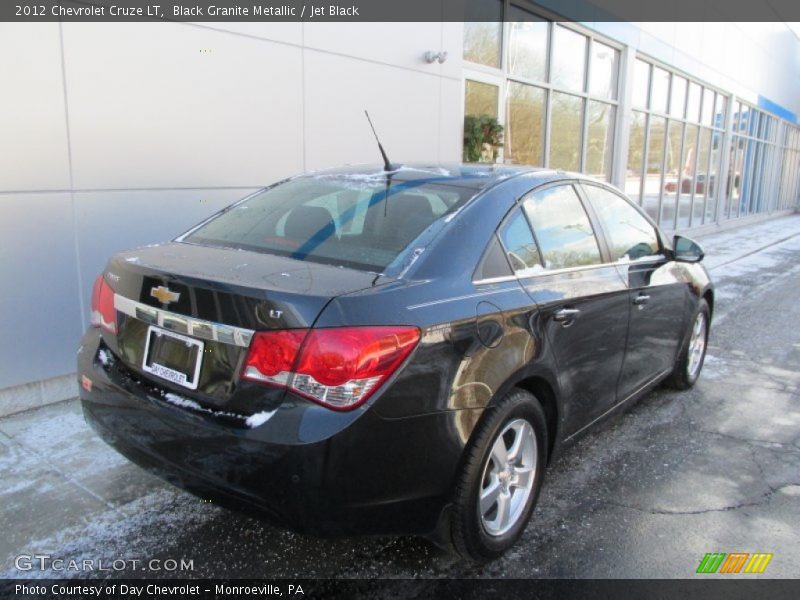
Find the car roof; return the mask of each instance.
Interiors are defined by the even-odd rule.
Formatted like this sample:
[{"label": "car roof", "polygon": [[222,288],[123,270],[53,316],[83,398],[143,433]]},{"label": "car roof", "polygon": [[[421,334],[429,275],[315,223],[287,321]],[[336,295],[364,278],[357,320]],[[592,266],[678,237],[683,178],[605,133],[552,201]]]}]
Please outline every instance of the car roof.
[{"label": "car roof", "polygon": [[419,163],[396,165],[392,171],[385,171],[382,164],[355,165],[312,172],[300,177],[328,177],[361,180],[381,180],[390,175],[393,181],[416,181],[474,189],[476,192],[490,187],[502,181],[516,176],[533,173],[541,174],[542,182],[562,178],[567,179],[586,178],[582,175],[545,168],[522,165],[515,165],[480,163]]}]

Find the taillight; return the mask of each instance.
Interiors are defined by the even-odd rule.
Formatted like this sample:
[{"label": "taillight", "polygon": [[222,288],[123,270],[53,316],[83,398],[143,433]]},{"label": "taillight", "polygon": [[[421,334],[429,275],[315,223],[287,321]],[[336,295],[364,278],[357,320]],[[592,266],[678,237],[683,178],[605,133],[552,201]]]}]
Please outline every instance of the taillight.
[{"label": "taillight", "polygon": [[257,332],[254,337],[242,373],[243,379],[286,387],[300,395],[334,410],[350,410],[364,403],[404,361],[419,341],[420,333],[416,327],[344,327],[340,328]]},{"label": "taillight", "polygon": [[91,326],[100,327],[113,334],[117,334],[116,311],[114,304],[114,291],[105,280],[104,276],[101,274],[95,281],[92,294],[91,315]]}]

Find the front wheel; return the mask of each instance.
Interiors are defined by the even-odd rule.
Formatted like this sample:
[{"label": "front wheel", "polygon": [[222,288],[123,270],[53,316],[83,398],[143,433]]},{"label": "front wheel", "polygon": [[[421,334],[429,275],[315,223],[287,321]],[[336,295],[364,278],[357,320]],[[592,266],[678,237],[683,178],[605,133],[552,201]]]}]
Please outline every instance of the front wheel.
[{"label": "front wheel", "polygon": [[667,384],[674,389],[685,390],[691,388],[696,382],[702,369],[706,353],[709,329],[710,311],[706,301],[701,298],[693,315],[689,330],[686,335],[672,373],[667,380]]},{"label": "front wheel", "polygon": [[452,542],[459,554],[471,560],[483,561],[498,557],[518,540],[531,516],[541,485],[547,450],[547,433],[543,411],[536,398],[526,391],[514,389],[496,404],[488,408],[486,418],[481,422],[469,447],[455,495],[452,525]]}]

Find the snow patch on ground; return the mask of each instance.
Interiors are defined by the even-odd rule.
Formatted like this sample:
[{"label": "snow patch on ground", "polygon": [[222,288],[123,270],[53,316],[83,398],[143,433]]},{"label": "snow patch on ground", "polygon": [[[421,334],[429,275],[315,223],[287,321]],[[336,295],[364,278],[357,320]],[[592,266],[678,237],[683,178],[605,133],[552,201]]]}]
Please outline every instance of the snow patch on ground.
[{"label": "snow patch on ground", "polygon": [[[116,559],[137,560],[147,560],[163,549],[203,527],[224,515],[222,508],[200,502],[193,496],[171,488],[155,491],[120,507],[122,512],[111,508],[80,524],[59,531],[50,536],[31,541],[28,547],[35,548],[37,553],[50,554],[54,557],[80,560],[85,559],[100,560],[109,565]],[[26,571],[25,576],[33,578],[80,577],[87,574],[69,570],[55,571],[51,569]],[[13,560],[5,563],[12,566],[5,571],[0,571],[0,578],[19,578],[20,574],[13,566]]]},{"label": "snow patch on ground", "polygon": [[705,379],[721,379],[727,376],[729,371],[727,363],[721,358],[708,354],[705,355],[703,366],[702,377]]}]

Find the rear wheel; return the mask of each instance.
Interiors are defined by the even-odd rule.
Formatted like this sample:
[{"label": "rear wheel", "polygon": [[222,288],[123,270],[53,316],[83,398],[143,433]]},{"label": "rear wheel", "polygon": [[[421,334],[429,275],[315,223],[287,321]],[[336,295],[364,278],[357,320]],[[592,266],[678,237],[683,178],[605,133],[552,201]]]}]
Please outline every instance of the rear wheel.
[{"label": "rear wheel", "polygon": [[452,542],[459,554],[471,560],[484,561],[500,556],[518,540],[530,518],[541,485],[547,450],[547,433],[543,411],[535,397],[526,391],[514,389],[494,406],[487,408],[489,412],[481,423],[469,448],[456,491],[452,521]]},{"label": "rear wheel", "polygon": [[666,384],[675,389],[683,390],[688,389],[694,385],[699,377],[705,358],[709,330],[710,312],[707,302],[701,298],[690,322],[690,329],[684,337],[683,345],[675,364],[674,370],[667,380]]}]

